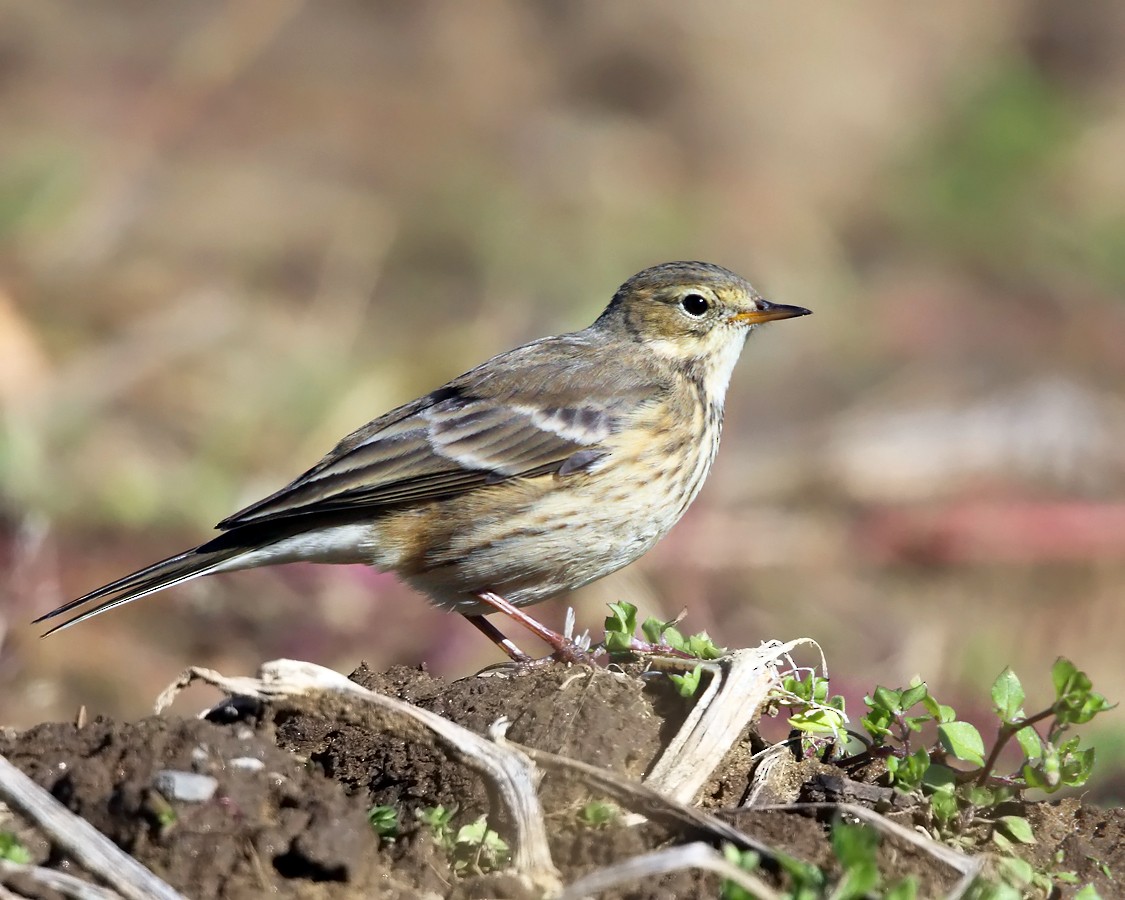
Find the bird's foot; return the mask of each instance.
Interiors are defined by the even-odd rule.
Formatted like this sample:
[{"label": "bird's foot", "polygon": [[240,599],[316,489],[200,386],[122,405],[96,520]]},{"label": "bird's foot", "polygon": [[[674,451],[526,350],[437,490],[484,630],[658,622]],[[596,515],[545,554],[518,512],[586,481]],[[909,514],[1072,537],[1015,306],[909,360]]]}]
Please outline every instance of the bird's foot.
[{"label": "bird's foot", "polygon": [[532,674],[558,664],[596,666],[595,656],[575,642],[569,641],[567,645],[543,657],[533,657],[518,651],[518,656],[509,652],[510,660],[490,665],[476,673],[478,677],[496,675],[508,677],[515,677]]},{"label": "bird's foot", "polygon": [[503,598],[490,592],[482,592],[476,596],[484,603],[522,625],[550,646],[553,650],[550,655],[540,658],[532,657],[521,650],[495,626],[480,615],[467,617],[469,621],[506,653],[516,667],[525,671],[531,671],[558,662],[567,664],[594,665],[594,657],[587,647],[569,637],[559,633],[537,621]]}]

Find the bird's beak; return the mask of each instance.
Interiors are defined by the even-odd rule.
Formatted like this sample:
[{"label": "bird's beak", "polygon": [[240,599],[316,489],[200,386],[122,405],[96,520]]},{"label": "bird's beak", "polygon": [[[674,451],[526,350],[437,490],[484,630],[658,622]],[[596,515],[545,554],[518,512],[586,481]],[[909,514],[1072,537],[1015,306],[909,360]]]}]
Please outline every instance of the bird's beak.
[{"label": "bird's beak", "polygon": [[757,309],[736,313],[730,321],[755,325],[771,321],[803,316],[811,314],[810,310],[796,306],[770,303],[761,299]]}]

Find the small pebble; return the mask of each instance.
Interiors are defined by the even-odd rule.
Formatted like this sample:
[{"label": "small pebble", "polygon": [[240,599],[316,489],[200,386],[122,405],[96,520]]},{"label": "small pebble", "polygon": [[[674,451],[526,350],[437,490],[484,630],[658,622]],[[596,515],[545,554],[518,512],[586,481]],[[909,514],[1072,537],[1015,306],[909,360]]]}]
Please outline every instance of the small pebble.
[{"label": "small pebble", "polygon": [[154,775],[153,782],[154,787],[167,798],[187,802],[200,803],[211,799],[218,787],[218,781],[211,776],[175,770],[161,770]]},{"label": "small pebble", "polygon": [[240,757],[229,760],[228,765],[231,767],[251,771],[258,771],[264,769],[264,762],[260,759],[249,757]]}]

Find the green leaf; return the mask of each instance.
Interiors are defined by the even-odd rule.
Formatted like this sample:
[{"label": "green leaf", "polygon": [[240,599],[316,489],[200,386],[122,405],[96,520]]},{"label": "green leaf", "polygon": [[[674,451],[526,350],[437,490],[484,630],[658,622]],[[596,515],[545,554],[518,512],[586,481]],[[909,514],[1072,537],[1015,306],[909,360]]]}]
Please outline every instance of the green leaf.
[{"label": "green leaf", "polygon": [[[1064,657],[1058,657],[1052,668],[1052,680],[1055,690],[1057,699],[1061,699],[1067,694],[1071,693],[1077,686],[1081,684],[1080,673],[1076,666]],[[1084,689],[1089,689],[1088,679]]]},{"label": "green leaf", "polygon": [[636,607],[626,602],[608,604],[611,614],[604,620],[605,642],[607,651],[611,653],[628,651],[631,647],[633,638],[636,628]]},{"label": "green leaf", "polygon": [[966,895],[974,900],[1026,900],[1023,891],[1005,882],[977,881],[970,893]]},{"label": "green leaf", "polygon": [[786,674],[781,681],[781,690],[789,693],[800,699],[806,700],[811,699],[806,684],[803,680],[797,678],[791,674]]},{"label": "green leaf", "polygon": [[757,870],[760,864],[760,855],[756,852],[752,850],[743,851],[731,843],[723,843],[722,850],[725,859],[745,871],[752,872]]},{"label": "green leaf", "polygon": [[841,714],[836,710],[821,707],[817,707],[795,715],[788,719],[788,724],[794,729],[807,733],[830,734],[838,734],[843,727],[844,720]]},{"label": "green leaf", "polygon": [[1023,708],[1025,694],[1019,679],[1009,667],[1004,669],[992,686],[991,695],[996,710],[1001,719],[1007,724],[1024,717]]},{"label": "green leaf", "polygon": [[1025,764],[1022,769],[1023,780],[1028,788],[1047,790],[1051,789],[1046,776],[1042,770],[1040,765]]},{"label": "green leaf", "polygon": [[1087,884],[1074,894],[1074,900],[1101,900],[1101,896],[1093,884]]},{"label": "green leaf", "polygon": [[1078,787],[1084,785],[1092,772],[1095,761],[1095,748],[1088,748],[1084,750],[1077,751],[1065,758],[1060,766],[1059,777],[1061,784],[1070,787]]},{"label": "green leaf", "polygon": [[372,828],[379,837],[392,841],[399,834],[400,828],[397,809],[390,805],[377,805],[368,810],[367,817]]},{"label": "green leaf", "polygon": [[952,707],[938,703],[933,697],[927,695],[922,701],[924,707],[937,722],[942,723],[952,721],[957,717]]},{"label": "green leaf", "polygon": [[[947,766],[939,764],[930,764],[927,768],[922,782],[927,789],[934,793],[943,792],[952,794],[956,786],[956,773]],[[917,752],[925,754],[924,749]]]},{"label": "green leaf", "polygon": [[454,868],[458,870],[468,869],[471,865],[483,872],[494,870],[506,864],[510,859],[510,847],[497,832],[488,827],[486,815],[482,815],[475,820],[459,828],[453,843],[455,858]]},{"label": "green leaf", "polygon": [[3,830],[0,834],[0,859],[22,865],[29,865],[32,861],[31,855],[14,833]]},{"label": "green leaf", "polygon": [[1102,695],[1092,691],[1092,683],[1086,674],[1075,667],[1069,660],[1060,657],[1052,668],[1052,678],[1056,692],[1056,701],[1052,708],[1059,724],[1084,724],[1101,712],[1112,707]]},{"label": "green leaf", "polygon": [[845,870],[842,877],[832,893],[832,897],[841,900],[860,900],[870,894],[878,885],[881,879],[877,865],[873,861],[853,865]]},{"label": "green leaf", "polygon": [[996,827],[1003,831],[1010,838],[1023,844],[1032,844],[1036,843],[1029,821],[1024,817],[1010,815],[1000,817],[995,821]]},{"label": "green leaf", "polygon": [[637,608],[633,605],[625,602],[607,604],[612,614],[605,619],[604,627],[607,632],[611,631],[624,633],[631,637],[636,629],[636,618]]},{"label": "green leaf", "polygon": [[435,842],[447,849],[452,849],[453,841],[451,822],[456,812],[456,807],[447,809],[440,804],[435,807],[416,809],[415,815],[419,822],[430,829]]},{"label": "green leaf", "polygon": [[1042,740],[1035,729],[1031,726],[1027,726],[1015,732],[1015,737],[1027,759],[1032,760],[1039,759],[1042,755]]},{"label": "green leaf", "polygon": [[[732,844],[727,843],[721,848],[725,859],[732,864],[748,872],[753,872],[757,870],[760,864],[760,855],[753,851],[741,851]],[[724,880],[721,887],[720,894],[721,900],[757,900],[757,898],[744,888],[732,881]]]},{"label": "green leaf", "polygon": [[464,843],[479,844],[484,840],[489,830],[487,824],[487,817],[483,814],[472,822],[462,826],[457,830],[456,843]]},{"label": "green leaf", "polygon": [[901,709],[907,711],[920,702],[928,695],[927,685],[923,682],[910,687],[901,693],[900,700]]},{"label": "green leaf", "polygon": [[886,738],[891,736],[889,725],[893,720],[890,714],[883,710],[873,709],[870,714],[861,718],[861,724],[871,737],[877,747],[886,744]]},{"label": "green leaf", "polygon": [[1113,707],[1103,696],[1093,691],[1087,692],[1076,692],[1060,703],[1061,709],[1056,709],[1056,716],[1061,723],[1070,724],[1084,724],[1088,722],[1100,713]]},{"label": "green leaf", "polygon": [[660,639],[666,629],[671,626],[671,623],[667,623],[653,617],[649,617],[641,624],[641,631],[646,641],[655,644],[660,642]]},{"label": "green leaf", "polygon": [[667,625],[661,633],[661,643],[675,650],[683,652],[687,652],[687,642],[681,632],[672,625]]},{"label": "green leaf", "polygon": [[815,865],[805,862],[783,853],[776,853],[776,862],[789,876],[793,880],[794,894],[801,897],[808,896],[819,897],[818,893],[809,894],[810,889],[814,890],[823,888],[827,880],[825,872]]},{"label": "green leaf", "polygon": [[934,817],[944,824],[950,822],[957,816],[959,809],[956,799],[952,792],[942,792],[934,793],[930,799],[931,807]]},{"label": "green leaf", "polygon": [[953,820],[960,813],[960,805],[956,796],[956,779],[954,771],[944,765],[932,764],[925,772],[922,780],[924,788],[929,796],[931,810],[935,818],[943,825]]},{"label": "green leaf", "polygon": [[897,882],[886,891],[884,895],[884,900],[916,900],[918,887],[916,879],[911,875]]},{"label": "green leaf", "polygon": [[980,766],[984,766],[984,743],[977,729],[968,722],[954,722],[943,723],[938,728],[938,737],[943,747],[958,759]]},{"label": "green leaf", "polygon": [[901,692],[877,685],[874,695],[873,701],[865,696],[865,701],[868,705],[885,711],[889,713],[893,716],[897,716],[902,712],[901,701]]},{"label": "green leaf", "polygon": [[608,825],[616,821],[620,816],[620,810],[614,803],[598,800],[590,800],[579,812],[579,820],[587,826],[596,828]]},{"label": "green leaf", "polygon": [[1018,885],[1030,884],[1034,878],[1035,871],[1031,864],[1018,857],[1006,856],[998,860],[998,864],[1010,881],[1014,881]]},{"label": "green leaf", "polygon": [[726,655],[726,648],[718,647],[705,631],[689,637],[683,649],[691,655],[704,660],[714,660]]},{"label": "green leaf", "polygon": [[999,830],[993,830],[990,837],[992,841],[1000,852],[1005,854],[1009,854],[1013,853],[1013,842]]},{"label": "green leaf", "polygon": [[989,787],[970,783],[959,788],[958,792],[974,809],[987,809],[996,805],[998,801],[997,791]]},{"label": "green leaf", "polygon": [[1064,758],[1068,755],[1077,751],[1081,740],[1080,736],[1075,735],[1058,745],[1057,750],[1060,758]]},{"label": "green leaf", "polygon": [[696,665],[692,671],[683,675],[669,674],[669,677],[676,686],[679,694],[683,697],[690,697],[694,696],[699,687],[702,671],[702,665]]},{"label": "green leaf", "polygon": [[875,861],[880,839],[879,833],[874,829],[861,825],[854,825],[838,820],[832,828],[831,841],[834,853],[844,868]]},{"label": "green leaf", "polygon": [[920,748],[909,756],[903,759],[891,756],[886,760],[887,770],[891,780],[891,784],[905,791],[912,791],[923,783],[932,766],[927,752],[924,748]]}]

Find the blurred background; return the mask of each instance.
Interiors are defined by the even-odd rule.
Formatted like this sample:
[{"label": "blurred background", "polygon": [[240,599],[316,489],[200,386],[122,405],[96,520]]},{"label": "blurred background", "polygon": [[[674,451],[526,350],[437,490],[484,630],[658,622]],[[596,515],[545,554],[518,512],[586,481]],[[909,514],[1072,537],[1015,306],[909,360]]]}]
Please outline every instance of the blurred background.
[{"label": "blurred background", "polygon": [[[600,628],[606,602],[623,598],[664,619],[688,609],[684,625],[733,646],[806,635],[819,640],[855,715],[862,691],[923,675],[938,696],[965,714],[987,713],[987,685],[1009,663],[1023,677],[1031,704],[1049,702],[1049,666],[1059,653],[1072,658],[1112,700],[1125,696],[1125,21],[1115,0],[927,4],[904,14],[899,3],[497,3],[208,0],[177,4],[0,0],[0,722],[22,726],[75,712],[143,715],[158,690],[190,663],[241,674],[282,655],[342,668],[425,662],[450,678],[499,660],[476,631],[385,576],[357,567],[296,566],[204,579],[41,642],[29,619],[112,578],[204,540],[220,517],[288,482],[357,425],[522,341],[588,325],[624,278],[653,262],[698,257],[742,272],[767,296],[817,313],[755,336],[731,386],[725,442],[709,484],[678,529],[644,560],[572,597],[580,627]],[[1115,711],[1094,734],[1102,760],[1098,796],[1120,796],[1125,720]],[[544,621],[561,625],[566,601],[535,608]]]}]

